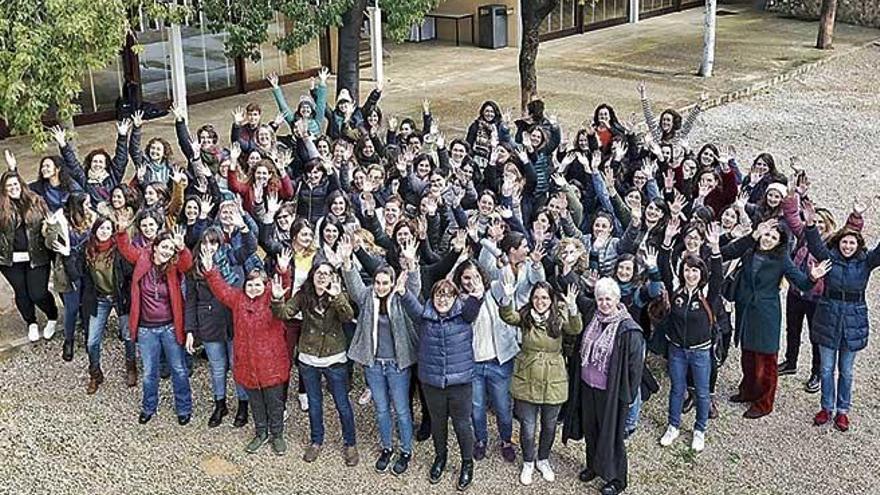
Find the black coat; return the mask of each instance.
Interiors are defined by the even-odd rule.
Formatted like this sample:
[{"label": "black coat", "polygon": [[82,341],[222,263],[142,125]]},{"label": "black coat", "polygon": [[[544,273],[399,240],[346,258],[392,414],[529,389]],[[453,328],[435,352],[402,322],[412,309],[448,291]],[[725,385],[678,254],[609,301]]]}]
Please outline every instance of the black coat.
[{"label": "black coat", "polygon": [[232,338],[232,316],[230,310],[218,300],[208,286],[204,278],[198,278],[189,273],[186,278],[185,323],[186,332],[191,333],[199,340],[203,342],[224,342]]},{"label": "black coat", "polygon": [[[623,433],[622,423],[626,420],[630,404],[634,401],[641,383],[644,364],[645,340],[639,324],[628,318],[619,324],[615,345],[611,355],[607,386],[608,399],[604,406],[604,410],[596,411],[602,422],[600,439],[595,448],[597,453],[593,463],[594,471],[603,478],[613,479],[616,472],[617,459],[626,452],[616,452],[615,445],[623,444],[615,436]],[[562,436],[563,444],[570,439],[578,440],[583,438],[581,398],[581,371],[580,344],[583,332],[568,363],[569,379],[569,400],[567,404]]]}]

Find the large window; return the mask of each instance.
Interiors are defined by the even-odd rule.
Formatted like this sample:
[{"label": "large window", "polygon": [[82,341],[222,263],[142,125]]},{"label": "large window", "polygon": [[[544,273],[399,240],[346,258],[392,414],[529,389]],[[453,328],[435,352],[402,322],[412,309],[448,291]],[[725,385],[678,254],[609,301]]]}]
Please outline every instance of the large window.
[{"label": "large window", "polygon": [[120,96],[122,85],[124,81],[121,56],[117,56],[115,60],[102,69],[96,70],[89,70],[82,80],[82,92],[76,100],[81,108],[80,113],[87,114],[114,109],[117,98]]},{"label": "large window", "polygon": [[225,52],[225,45],[226,33],[214,34],[207,30],[203,13],[199,13],[188,25],[181,26],[181,35],[182,39],[187,91],[191,93],[200,93],[228,88],[235,85],[235,67],[234,60],[226,57]]},{"label": "large window", "polygon": [[626,20],[628,15],[628,6],[629,0],[599,0],[592,4],[588,1],[584,8],[584,26],[589,27],[593,24],[617,21]]},{"label": "large window", "polygon": [[272,72],[284,75],[303,71],[321,66],[320,47],[320,37],[288,54],[275,47],[274,42],[280,37],[293,30],[293,22],[277,12],[273,21],[269,26],[269,38],[260,48],[261,58],[257,63],[247,58],[246,63],[247,82],[254,82],[263,79]]},{"label": "large window", "polygon": [[655,12],[675,8],[675,0],[640,0],[639,9],[641,15],[649,14]]},{"label": "large window", "polygon": [[540,34],[545,34],[569,30],[573,30],[577,28],[577,20],[578,0],[560,0],[556,8],[550,13],[545,21],[540,28]]}]

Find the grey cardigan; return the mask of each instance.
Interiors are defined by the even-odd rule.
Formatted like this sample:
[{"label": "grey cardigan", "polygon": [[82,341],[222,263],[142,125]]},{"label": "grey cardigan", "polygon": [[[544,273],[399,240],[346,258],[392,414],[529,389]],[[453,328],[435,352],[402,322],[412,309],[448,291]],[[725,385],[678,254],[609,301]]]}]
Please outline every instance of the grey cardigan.
[{"label": "grey cardigan", "polygon": [[[364,366],[373,366],[377,346],[378,318],[378,307],[379,301],[372,288],[365,286],[358,271],[353,268],[343,271],[344,281],[349,294],[359,309],[355,332],[348,353],[349,358]],[[418,334],[403,306],[399,294],[391,293],[388,302],[388,311],[394,343],[396,365],[401,371],[417,363]],[[407,281],[407,289],[419,294],[421,287],[419,271],[410,272]]]}]

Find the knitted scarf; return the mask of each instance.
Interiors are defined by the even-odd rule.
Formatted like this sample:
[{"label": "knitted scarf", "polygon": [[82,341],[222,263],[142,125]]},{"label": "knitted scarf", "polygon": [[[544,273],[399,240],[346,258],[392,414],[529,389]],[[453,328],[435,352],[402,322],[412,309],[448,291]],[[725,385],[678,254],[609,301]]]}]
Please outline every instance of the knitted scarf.
[{"label": "knitted scarf", "polygon": [[598,311],[586,329],[580,351],[582,367],[586,367],[589,364],[601,370],[607,370],[619,324],[630,316],[624,304],[619,304],[615,315],[605,315]]}]

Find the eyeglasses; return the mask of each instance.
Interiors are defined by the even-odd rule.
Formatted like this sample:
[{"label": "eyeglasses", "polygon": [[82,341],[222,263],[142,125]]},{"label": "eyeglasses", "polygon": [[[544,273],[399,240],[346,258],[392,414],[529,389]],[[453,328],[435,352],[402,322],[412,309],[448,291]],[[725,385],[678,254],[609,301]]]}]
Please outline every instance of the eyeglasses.
[{"label": "eyeglasses", "polygon": [[451,291],[440,291],[435,294],[435,298],[438,299],[450,299],[455,297],[455,293]]}]

